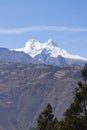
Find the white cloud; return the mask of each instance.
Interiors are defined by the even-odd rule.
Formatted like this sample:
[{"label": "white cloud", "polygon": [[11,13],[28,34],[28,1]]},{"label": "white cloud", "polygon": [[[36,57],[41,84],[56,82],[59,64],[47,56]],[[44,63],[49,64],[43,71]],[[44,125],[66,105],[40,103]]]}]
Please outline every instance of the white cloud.
[{"label": "white cloud", "polygon": [[39,31],[67,31],[80,32],[87,32],[87,28],[79,28],[71,27],[57,26],[31,26],[29,27],[18,28],[8,29],[0,29],[0,34],[18,34],[30,32]]}]

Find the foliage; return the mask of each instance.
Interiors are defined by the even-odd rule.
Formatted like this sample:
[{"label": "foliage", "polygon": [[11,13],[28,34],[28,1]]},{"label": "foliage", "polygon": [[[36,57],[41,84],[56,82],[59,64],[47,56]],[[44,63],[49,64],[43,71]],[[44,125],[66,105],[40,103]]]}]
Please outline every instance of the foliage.
[{"label": "foliage", "polygon": [[54,116],[52,112],[52,108],[50,104],[48,104],[44,110],[43,110],[39,116],[38,120],[37,121],[37,128],[40,130],[56,130],[58,121],[57,120]]},{"label": "foliage", "polygon": [[58,121],[56,117],[55,119],[54,116],[52,113],[52,108],[50,104],[47,105],[46,109],[42,112],[41,113],[39,116],[38,120],[36,121],[38,121],[38,125],[37,125],[38,130],[87,130],[87,63],[84,68],[81,70],[81,74],[83,79],[83,81],[80,81],[76,84],[78,84],[78,88],[75,89],[74,94],[74,101],[66,111],[64,115],[65,117],[65,119],[61,121]]},{"label": "foliage", "polygon": [[86,64],[82,71],[81,72],[83,80],[83,81],[84,82],[80,81],[76,84],[78,84],[78,88],[75,89],[74,96],[74,101],[66,111],[65,114],[65,118],[63,122],[62,120],[62,124],[60,121],[60,129],[58,130],[78,130],[76,129],[81,130],[87,130],[87,66]]}]

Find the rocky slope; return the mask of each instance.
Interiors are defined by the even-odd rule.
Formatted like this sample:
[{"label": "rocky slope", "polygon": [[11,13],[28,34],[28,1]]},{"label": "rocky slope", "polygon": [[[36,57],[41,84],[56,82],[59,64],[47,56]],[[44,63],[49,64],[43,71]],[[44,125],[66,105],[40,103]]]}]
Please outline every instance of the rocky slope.
[{"label": "rocky slope", "polygon": [[52,106],[55,114],[58,118],[58,119],[62,119],[63,118],[63,114],[68,107],[70,103],[71,103],[73,99],[72,92],[77,85],[76,84],[81,77],[80,74],[80,70],[81,68],[77,66],[63,66],[59,67],[57,66],[37,65],[30,64],[26,65],[18,64],[16,63],[0,62],[0,130],[28,130],[36,125],[36,121],[39,114],[45,107],[47,103],[51,103]]}]

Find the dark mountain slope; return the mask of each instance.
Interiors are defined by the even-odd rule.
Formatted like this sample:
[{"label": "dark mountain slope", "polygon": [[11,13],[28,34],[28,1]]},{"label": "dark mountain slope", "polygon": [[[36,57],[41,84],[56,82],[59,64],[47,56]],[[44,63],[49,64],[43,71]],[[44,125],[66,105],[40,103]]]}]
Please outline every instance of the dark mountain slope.
[{"label": "dark mountain slope", "polygon": [[26,54],[23,52],[10,51],[9,49],[5,48],[0,48],[0,61],[4,62],[2,61],[7,62],[12,62],[23,63],[23,64],[27,63],[31,63],[32,62],[32,58],[27,54]]},{"label": "dark mountain slope", "polygon": [[[59,55],[58,57],[51,57],[47,52],[47,55],[44,51],[40,54],[39,54],[36,56],[32,58],[31,56],[23,52],[18,51],[10,50],[6,48],[0,48],[0,61],[3,62],[10,62],[19,63],[26,64],[28,63],[39,64],[54,65],[54,66],[71,64],[83,66],[87,61],[87,60],[74,59],[70,58],[65,58]],[[54,53],[55,55],[55,52]]]},{"label": "dark mountain slope", "polygon": [[51,103],[55,114],[59,119],[63,118],[63,114],[66,109],[72,101],[73,100],[72,95],[72,91],[76,86],[77,81],[80,80],[80,67],[76,66],[70,66],[60,67],[56,67],[44,65],[31,65],[33,64],[25,65],[15,63],[11,63],[5,62],[6,63],[1,62],[0,65],[0,129],[3,130],[29,130],[29,128],[35,126],[38,115],[41,111],[48,104],[46,103]]}]

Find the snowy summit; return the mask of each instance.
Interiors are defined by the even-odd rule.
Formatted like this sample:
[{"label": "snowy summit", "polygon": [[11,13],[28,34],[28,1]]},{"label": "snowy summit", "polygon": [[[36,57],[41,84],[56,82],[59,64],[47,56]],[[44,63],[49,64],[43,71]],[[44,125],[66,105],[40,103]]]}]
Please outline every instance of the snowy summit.
[{"label": "snowy summit", "polygon": [[44,51],[46,55],[47,53],[50,57],[57,58],[59,56],[61,56],[65,58],[69,58],[79,60],[86,60],[87,62],[87,59],[79,56],[77,55],[73,55],[69,53],[65,50],[58,47],[52,40],[53,39],[48,39],[48,41],[44,43],[42,43],[34,39],[31,39],[26,42],[24,47],[23,48],[15,49],[15,51],[23,51],[23,52],[28,54],[29,55],[33,58],[39,54],[40,54]]}]

